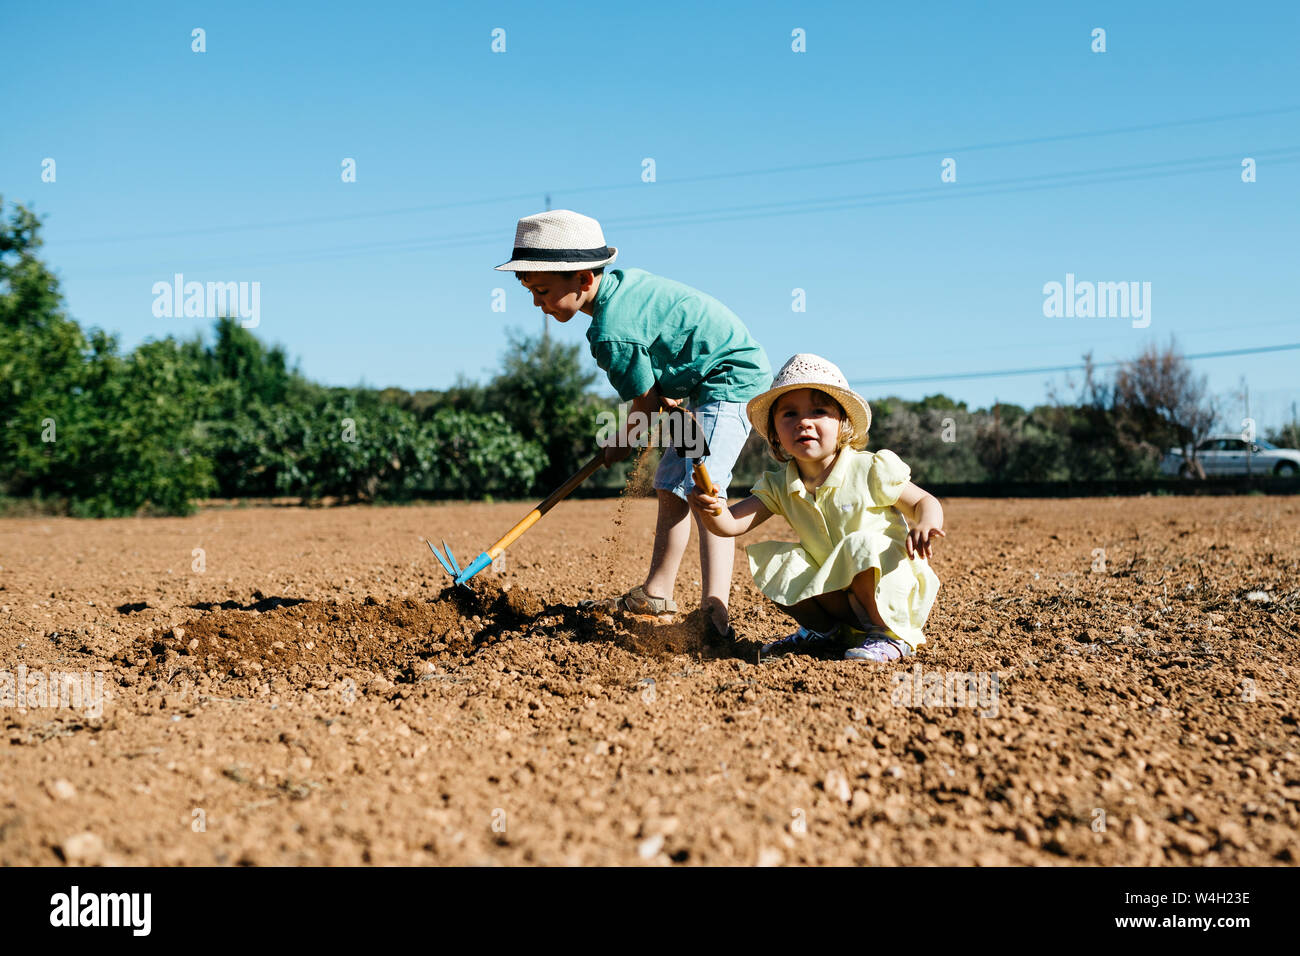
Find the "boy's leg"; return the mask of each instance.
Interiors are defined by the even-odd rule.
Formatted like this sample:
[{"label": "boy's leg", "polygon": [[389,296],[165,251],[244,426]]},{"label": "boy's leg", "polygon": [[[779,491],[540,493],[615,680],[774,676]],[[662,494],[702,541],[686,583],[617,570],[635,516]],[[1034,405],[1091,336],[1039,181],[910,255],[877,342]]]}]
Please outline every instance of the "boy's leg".
[{"label": "boy's leg", "polygon": [[[673,598],[676,578],[690,534],[689,506],[673,492],[659,489],[657,493],[659,504],[655,540],[650,569],[643,587],[646,594],[653,597]],[[697,517],[700,542],[703,599],[701,605],[703,612],[711,616],[719,632],[725,634],[728,627],[729,595],[734,564],[735,545],[733,539],[710,534]]]},{"label": "boy's leg", "polygon": [[689,505],[670,490],[657,489],[658,505],[657,524],[650,568],[642,589],[648,596],[671,599],[674,595],[675,580],[690,535]]},{"label": "boy's leg", "polygon": [[[676,577],[689,535],[689,507],[684,500],[694,485],[691,460],[682,457],[674,448],[664,452],[654,481],[659,503],[655,542],[650,569],[643,587],[648,596],[666,598],[673,597]],[[710,447],[710,455],[705,461],[712,479],[726,497],[732,469],[751,428],[740,403],[712,402],[692,409]],[[701,609],[710,616],[720,633],[727,632],[729,596],[735,549],[734,541],[706,533],[701,525]]]},{"label": "boy's leg", "polygon": [[697,514],[697,526],[699,531],[703,597],[701,605],[703,612],[711,617],[719,634],[726,634],[728,630],[728,608],[735,553],[734,539],[715,535],[707,530]]},{"label": "boy's leg", "polygon": [[[751,428],[743,403],[717,401],[698,406],[693,411],[708,441],[709,455],[704,462],[714,484],[718,486],[724,499],[728,497],[733,468],[748,438]],[[710,616],[719,634],[726,634],[729,628],[729,598],[736,551],[734,539],[710,534],[699,522],[702,590],[701,609]],[[694,483],[693,476],[687,474],[682,493],[688,493]]]}]

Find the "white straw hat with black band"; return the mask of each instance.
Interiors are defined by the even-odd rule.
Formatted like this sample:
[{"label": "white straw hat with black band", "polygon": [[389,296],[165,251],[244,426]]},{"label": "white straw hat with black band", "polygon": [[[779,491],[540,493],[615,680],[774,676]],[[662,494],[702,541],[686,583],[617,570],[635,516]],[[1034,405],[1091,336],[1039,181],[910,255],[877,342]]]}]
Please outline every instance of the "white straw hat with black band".
[{"label": "white straw hat with black band", "polygon": [[747,405],[748,416],[754,428],[762,438],[767,438],[769,412],[774,402],[784,393],[803,388],[818,389],[834,397],[844,408],[858,435],[853,447],[861,449],[865,447],[871,422],[871,410],[866,400],[852,389],[838,367],[826,359],[811,353],[799,353],[788,360],[776,375],[769,390],[751,399]]},{"label": "white straw hat with black band", "polygon": [[553,210],[522,218],[518,221],[511,260],[497,267],[496,271],[529,272],[565,272],[602,267],[613,262],[617,255],[617,248],[607,246],[599,223],[594,219],[569,210]]}]

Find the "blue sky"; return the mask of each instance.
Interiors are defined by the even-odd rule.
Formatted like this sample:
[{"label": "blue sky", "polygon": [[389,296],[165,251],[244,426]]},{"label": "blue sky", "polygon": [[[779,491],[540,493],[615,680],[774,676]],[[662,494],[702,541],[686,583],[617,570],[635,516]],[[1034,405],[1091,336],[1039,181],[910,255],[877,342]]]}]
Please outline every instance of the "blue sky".
[{"label": "blue sky", "polygon": [[[491,269],[509,256],[515,220],[551,204],[599,217],[620,261],[698,286],[734,308],[777,364],[798,350],[827,355],[868,395],[946,393],[975,404],[1043,401],[1049,374],[879,385],[874,380],[1073,364],[1089,349],[1100,360],[1124,358],[1172,334],[1191,353],[1300,342],[1296,289],[1300,167],[1300,12],[1282,1],[1233,10],[1213,3],[653,4],[304,4],[96,3],[7,9],[5,119],[0,126],[0,193],[45,217],[46,257],[59,273],[74,318],[119,333],[123,344],[208,330],[210,320],[153,317],[151,285],[182,272],[188,280],[261,282],[261,337],[284,345],[308,376],[324,383],[436,388],[495,369],[509,326],[537,332],[544,320],[512,277]],[[1248,382],[1256,419],[1276,424],[1300,398],[1300,351],[1198,361],[1221,396]],[[1127,318],[1044,318],[1042,286],[1070,273],[1082,281],[1151,282],[1151,325],[1137,330]],[[550,333],[583,343],[585,316]],[[1257,158],[1257,182],[1241,182],[1241,158]],[[340,181],[343,158],[356,159],[357,182]],[[940,182],[941,161],[955,159],[957,182]],[[40,181],[44,158],[56,159],[57,182]],[[495,287],[506,288],[507,312],[490,310]],[[206,53],[191,52],[194,27],[206,30]],[[506,30],[506,52],[491,52],[493,28]],[[792,312],[792,289],[805,289],[807,312]],[[1106,29],[1106,53],[1091,52],[1095,27]],[[644,158],[655,159],[657,182],[641,182]],[[793,29],[806,30],[806,53],[791,51]]]}]

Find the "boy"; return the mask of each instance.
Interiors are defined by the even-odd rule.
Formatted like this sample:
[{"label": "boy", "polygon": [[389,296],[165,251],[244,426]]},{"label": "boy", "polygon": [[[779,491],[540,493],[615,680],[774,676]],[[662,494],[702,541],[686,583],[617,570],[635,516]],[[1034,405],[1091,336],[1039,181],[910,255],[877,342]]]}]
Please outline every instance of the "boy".
[{"label": "boy", "polygon": [[[768,388],[772,375],[766,355],[736,315],[715,299],[685,285],[636,269],[605,270],[617,257],[617,248],[607,247],[598,221],[568,210],[554,210],[519,219],[511,261],[495,268],[514,272],[542,311],[564,324],[580,312],[593,317],[587,335],[593,356],[623,401],[631,401],[631,410],[649,418],[662,408],[688,403],[698,420],[711,452],[706,461],[710,476],[725,498],[733,467],[750,431],[745,403]],[[690,534],[688,496],[694,485],[691,462],[673,449],[665,451],[654,480],[658,501],[656,534],[649,572],[643,584],[610,602],[610,608],[669,621],[678,609],[673,599],[676,575]],[[702,607],[712,640],[735,639],[727,618],[735,543],[708,531],[697,515],[702,567]],[[605,449],[607,466],[627,458],[631,451],[625,423],[614,444]]]}]

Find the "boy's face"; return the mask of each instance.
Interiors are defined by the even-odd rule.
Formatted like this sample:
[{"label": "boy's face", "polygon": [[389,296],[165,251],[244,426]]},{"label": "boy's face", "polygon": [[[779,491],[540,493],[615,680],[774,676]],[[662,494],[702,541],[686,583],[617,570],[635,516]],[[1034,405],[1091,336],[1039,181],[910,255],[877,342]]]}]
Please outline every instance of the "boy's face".
[{"label": "boy's face", "polygon": [[822,460],[836,453],[840,429],[840,415],[837,407],[809,387],[783,393],[773,406],[773,416],[778,438],[783,449],[795,458],[805,460]]},{"label": "boy's face", "polygon": [[518,273],[518,277],[524,287],[532,293],[534,305],[561,323],[569,321],[582,307],[586,293],[594,283],[594,274],[590,271],[581,271],[570,276],[564,273],[546,272]]}]

